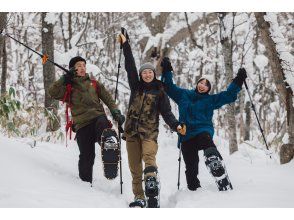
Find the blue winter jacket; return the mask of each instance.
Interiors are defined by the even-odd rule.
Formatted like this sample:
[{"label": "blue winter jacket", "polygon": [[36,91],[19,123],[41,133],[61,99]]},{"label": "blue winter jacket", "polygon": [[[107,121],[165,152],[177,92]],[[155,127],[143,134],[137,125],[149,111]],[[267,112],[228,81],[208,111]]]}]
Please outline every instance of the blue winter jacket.
[{"label": "blue winter jacket", "polygon": [[162,74],[161,80],[165,83],[166,88],[166,92],[170,98],[174,100],[177,103],[179,111],[179,121],[185,123],[187,127],[187,131],[186,135],[180,137],[180,143],[188,140],[203,132],[207,132],[213,137],[214,133],[214,129],[212,121],[213,113],[214,110],[219,108],[226,104],[232,103],[237,99],[237,95],[241,89],[238,85],[233,82],[228,86],[227,90],[219,93],[211,95],[207,94],[201,94],[195,91],[195,89],[190,90],[181,88],[174,84],[172,77],[172,72],[166,72]]}]

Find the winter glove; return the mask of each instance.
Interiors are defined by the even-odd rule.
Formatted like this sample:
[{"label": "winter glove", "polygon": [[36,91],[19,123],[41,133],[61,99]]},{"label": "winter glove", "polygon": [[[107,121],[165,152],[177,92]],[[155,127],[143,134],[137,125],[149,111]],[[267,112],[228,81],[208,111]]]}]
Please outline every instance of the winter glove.
[{"label": "winter glove", "polygon": [[162,72],[163,73],[173,71],[173,69],[171,65],[170,59],[168,57],[164,57],[161,62]]},{"label": "winter glove", "polygon": [[116,109],[112,111],[112,113],[114,120],[118,122],[119,125],[122,125],[125,121],[125,116],[121,114],[120,110]]},{"label": "winter glove", "polygon": [[64,75],[64,83],[65,85],[73,83],[72,82],[72,78],[73,80],[74,76],[76,73],[75,67],[73,67],[65,74]]},{"label": "winter glove", "polygon": [[121,29],[121,33],[118,35],[118,39],[117,39],[120,44],[124,44],[127,40],[129,43],[129,36],[126,29],[122,27]]},{"label": "winter glove", "polygon": [[123,34],[119,34],[117,38],[118,43],[123,44],[126,42],[126,38]]},{"label": "winter glove", "polygon": [[247,77],[247,73],[245,69],[246,68],[241,68],[238,70],[237,77],[238,77],[244,81]]},{"label": "winter glove", "polygon": [[186,135],[186,125],[183,123],[179,123],[181,124],[178,124],[177,128],[177,132],[182,135],[184,135],[182,136]]},{"label": "winter glove", "polygon": [[238,71],[237,76],[233,79],[233,83],[234,81],[239,87],[243,87],[242,86],[244,82],[247,77],[247,74],[245,68],[240,68]]}]

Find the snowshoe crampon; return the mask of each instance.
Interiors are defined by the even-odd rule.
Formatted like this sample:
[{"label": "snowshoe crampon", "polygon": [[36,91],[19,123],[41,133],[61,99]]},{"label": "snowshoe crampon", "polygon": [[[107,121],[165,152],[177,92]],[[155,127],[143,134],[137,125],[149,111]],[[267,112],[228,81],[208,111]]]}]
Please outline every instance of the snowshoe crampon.
[{"label": "snowshoe crampon", "polygon": [[205,155],[205,163],[207,168],[215,180],[217,186],[220,192],[221,191],[232,190],[233,188],[231,183],[229,179],[229,177],[222,159],[215,147],[214,149],[209,149],[204,153]]},{"label": "snowshoe crampon", "polygon": [[118,173],[118,165],[120,158],[120,149],[119,140],[115,130],[108,128],[103,131],[101,138],[101,153],[103,165],[104,175],[107,179],[113,179],[117,177]]},{"label": "snowshoe crampon", "polygon": [[145,195],[147,199],[147,207],[150,208],[158,208],[160,207],[159,198],[159,189],[160,191],[159,183],[156,177],[152,176],[148,176],[145,181]]}]

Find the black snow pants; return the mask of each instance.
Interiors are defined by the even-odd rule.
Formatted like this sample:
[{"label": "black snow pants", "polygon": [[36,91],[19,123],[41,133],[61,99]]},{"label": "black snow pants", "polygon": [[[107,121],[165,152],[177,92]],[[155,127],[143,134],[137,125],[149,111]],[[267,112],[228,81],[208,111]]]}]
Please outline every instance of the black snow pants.
[{"label": "black snow pants", "polygon": [[98,117],[94,120],[88,125],[79,129],[77,132],[76,137],[80,153],[79,158],[78,167],[79,173],[79,177],[84,181],[92,183],[93,168],[95,156],[95,142],[98,142],[100,145],[100,141],[103,130],[110,127],[110,123],[105,115],[103,115]]},{"label": "black snow pants", "polygon": [[182,152],[184,160],[186,167],[186,171],[185,171],[188,189],[193,191],[200,187],[200,182],[197,176],[199,171],[198,169],[199,159],[198,151],[207,149],[208,148],[212,147],[216,148],[216,147],[209,133],[205,132],[203,132],[188,140],[182,143]]}]

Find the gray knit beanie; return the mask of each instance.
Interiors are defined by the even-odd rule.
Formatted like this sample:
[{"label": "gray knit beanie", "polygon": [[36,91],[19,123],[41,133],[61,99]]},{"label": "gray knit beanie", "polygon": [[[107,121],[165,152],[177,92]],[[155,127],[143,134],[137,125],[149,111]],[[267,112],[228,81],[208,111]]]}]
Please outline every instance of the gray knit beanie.
[{"label": "gray knit beanie", "polygon": [[142,72],[146,69],[151,69],[154,73],[155,76],[155,68],[153,64],[149,62],[146,62],[148,63],[144,63],[143,66],[142,64],[139,70],[139,72],[140,76]]}]

